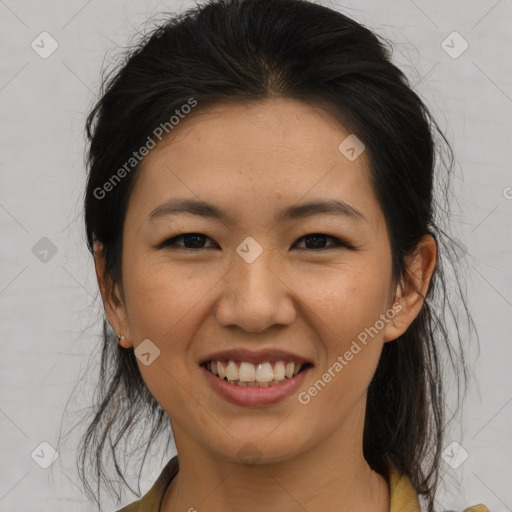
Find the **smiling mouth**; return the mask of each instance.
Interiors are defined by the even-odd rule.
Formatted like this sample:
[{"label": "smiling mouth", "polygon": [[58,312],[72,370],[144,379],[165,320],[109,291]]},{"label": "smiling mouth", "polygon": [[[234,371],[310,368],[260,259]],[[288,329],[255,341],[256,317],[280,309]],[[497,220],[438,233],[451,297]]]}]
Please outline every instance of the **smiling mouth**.
[{"label": "smiling mouth", "polygon": [[310,362],[298,363],[290,361],[268,361],[256,364],[250,362],[230,360],[218,361],[206,361],[200,365],[219,378],[235,385],[251,387],[270,387],[292,379],[302,372],[313,366]]}]

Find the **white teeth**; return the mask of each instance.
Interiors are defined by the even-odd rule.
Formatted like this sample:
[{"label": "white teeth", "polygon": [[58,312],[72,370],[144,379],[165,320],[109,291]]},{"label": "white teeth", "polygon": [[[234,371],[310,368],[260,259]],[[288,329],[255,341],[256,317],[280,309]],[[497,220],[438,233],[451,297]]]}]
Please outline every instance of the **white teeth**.
[{"label": "white teeth", "polygon": [[[220,361],[218,361],[217,364],[217,372],[218,376],[222,379],[224,379],[225,375],[225,368],[224,364]],[[215,373],[215,370],[214,372],[212,367],[212,372]]]},{"label": "white teeth", "polygon": [[226,379],[231,383],[243,386],[258,387],[268,387],[280,383],[286,379],[290,379],[299,373],[303,365],[298,363],[281,361],[260,363],[256,365],[252,363],[242,361],[238,364],[234,360],[230,360],[226,363],[222,361],[210,361],[207,367],[213,374],[217,375],[222,379]]},{"label": "white teeth", "polygon": [[285,363],[282,361],[277,361],[274,366],[273,375],[275,380],[281,380],[285,378]]},{"label": "white teeth", "polygon": [[261,383],[266,382],[271,382],[274,378],[272,365],[268,362],[258,364],[256,371],[256,380]]},{"label": "white teeth", "polygon": [[233,361],[229,361],[226,370],[226,376],[228,380],[233,381],[237,381],[239,378],[239,373],[238,368],[235,362]]},{"label": "white teeth", "polygon": [[239,375],[238,379],[243,382],[251,382],[256,380],[256,370],[253,364],[246,362],[241,362],[239,369]]}]

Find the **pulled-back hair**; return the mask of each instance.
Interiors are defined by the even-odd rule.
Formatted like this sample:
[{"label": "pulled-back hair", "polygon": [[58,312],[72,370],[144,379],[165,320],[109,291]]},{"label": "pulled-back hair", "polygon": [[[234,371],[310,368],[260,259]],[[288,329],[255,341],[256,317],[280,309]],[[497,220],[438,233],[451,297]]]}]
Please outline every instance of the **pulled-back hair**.
[{"label": "pulled-back hair", "polygon": [[[140,166],[135,164],[103,199],[98,192],[159,127],[192,98],[197,102],[194,112],[214,103],[255,101],[270,98],[291,98],[328,109],[346,130],[356,135],[365,145],[372,185],[385,218],[390,237],[393,277],[396,282],[407,282],[406,261],[426,233],[434,236],[439,249],[436,267],[421,311],[403,335],[385,345],[368,393],[363,448],[369,467],[385,475],[390,463],[407,476],[432,511],[440,469],[446,406],[444,373],[455,375],[456,389],[465,391],[467,371],[462,355],[461,315],[471,329],[473,325],[458,278],[457,255],[444,223],[448,215],[450,177],[453,172],[454,157],[448,141],[402,71],[391,62],[391,52],[386,41],[352,19],[325,6],[301,0],[210,0],[179,15],[170,15],[126,51],[124,61],[104,79],[100,98],[90,113],[86,125],[88,140],[88,178],[85,199],[85,225],[88,248],[92,254],[95,241],[103,243],[110,286],[121,285],[122,233],[128,203]],[[104,469],[104,460],[113,460],[116,472],[128,486],[117,460],[120,441],[143,426],[150,431],[141,444],[145,449],[143,464],[151,444],[163,433],[169,442],[173,437],[167,415],[147,389],[139,371],[134,352],[120,347],[104,315],[100,373],[92,415],[79,447],[80,474],[89,496],[93,496],[85,468],[91,461],[99,498],[100,482],[111,483]],[[453,280],[455,296],[450,298],[448,286]],[[457,407],[461,405],[464,393],[458,392]]]}]

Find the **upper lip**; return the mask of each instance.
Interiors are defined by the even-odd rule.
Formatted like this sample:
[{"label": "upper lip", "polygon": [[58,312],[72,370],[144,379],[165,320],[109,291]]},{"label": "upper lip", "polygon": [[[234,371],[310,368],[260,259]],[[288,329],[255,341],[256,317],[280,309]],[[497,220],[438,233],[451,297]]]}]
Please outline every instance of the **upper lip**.
[{"label": "upper lip", "polygon": [[286,351],[278,349],[266,349],[255,351],[240,348],[215,352],[200,359],[200,365],[209,361],[228,360],[233,360],[249,362],[255,364],[266,362],[273,362],[280,361],[300,363],[306,363],[310,362],[309,360],[296,354]]}]

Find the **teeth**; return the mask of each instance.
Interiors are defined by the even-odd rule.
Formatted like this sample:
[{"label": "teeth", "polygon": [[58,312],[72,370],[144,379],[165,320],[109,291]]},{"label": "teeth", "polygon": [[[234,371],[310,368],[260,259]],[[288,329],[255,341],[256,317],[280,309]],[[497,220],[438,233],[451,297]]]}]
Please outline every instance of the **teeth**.
[{"label": "teeth", "polygon": [[229,381],[235,381],[239,380],[239,373],[238,368],[235,362],[233,361],[229,361],[226,370],[226,376]]},{"label": "teeth", "polygon": [[225,379],[234,384],[242,386],[261,387],[268,387],[280,383],[286,379],[290,379],[299,373],[303,365],[292,362],[279,361],[275,362],[264,362],[256,365],[244,361],[237,363],[233,360],[229,360],[227,363],[223,361],[210,361],[207,367],[213,374],[218,375],[220,379]]},{"label": "teeth", "polygon": [[246,362],[241,362],[239,370],[239,380],[243,382],[251,382],[256,380],[256,370],[253,364]]},{"label": "teeth", "polygon": [[212,372],[217,375],[222,379],[224,379],[225,375],[225,367],[223,363],[224,362],[218,361],[216,367],[217,365],[217,373],[216,373],[214,368],[212,365]]},{"label": "teeth", "polygon": [[274,379],[272,365],[268,362],[258,364],[256,371],[256,380],[261,383],[266,382],[270,382]]},{"label": "teeth", "polygon": [[279,380],[281,380],[285,378],[285,364],[283,361],[279,361],[275,363],[273,372],[274,376],[274,379]]}]

